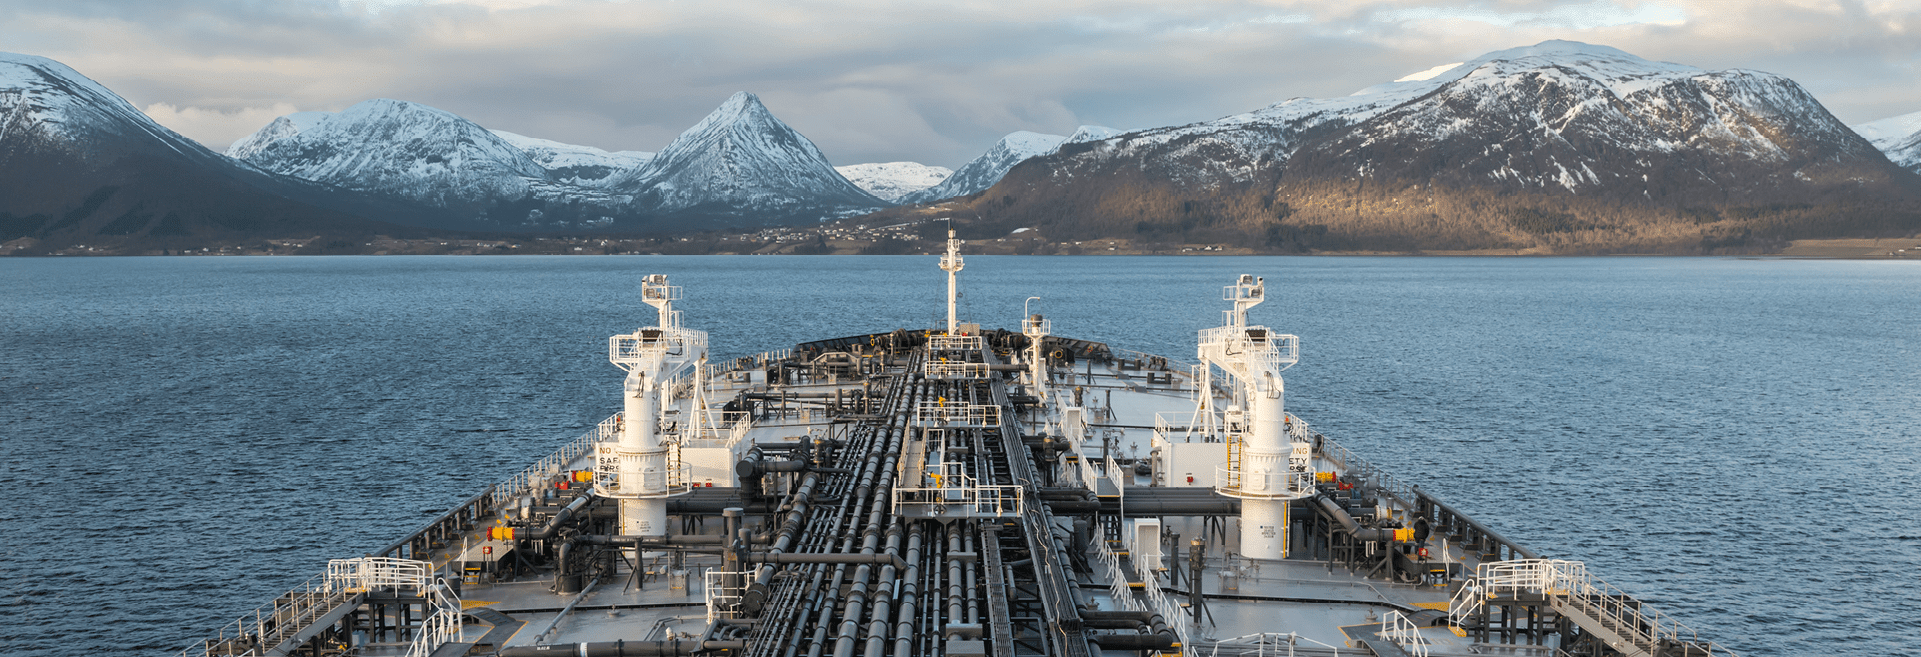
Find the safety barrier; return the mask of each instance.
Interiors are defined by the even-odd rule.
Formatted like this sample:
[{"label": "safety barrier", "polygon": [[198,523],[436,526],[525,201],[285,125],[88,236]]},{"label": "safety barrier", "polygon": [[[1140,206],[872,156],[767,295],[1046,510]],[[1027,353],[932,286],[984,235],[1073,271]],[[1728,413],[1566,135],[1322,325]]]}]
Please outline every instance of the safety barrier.
[{"label": "safety barrier", "polygon": [[[720,618],[733,618],[738,615],[739,607],[743,598],[744,586],[739,584],[754,576],[757,571],[716,571],[710,570],[703,573],[703,585],[707,619],[710,624]],[[730,581],[736,583],[732,586],[728,585]]]},{"label": "safety barrier", "polygon": [[942,335],[928,335],[927,347],[930,352],[949,351],[978,351],[984,349],[983,337],[975,335]]},{"label": "safety barrier", "polygon": [[[1346,474],[1355,476],[1393,495],[1406,505],[1412,507],[1416,500],[1414,487],[1352,452],[1331,438],[1309,434],[1307,438],[1319,438],[1320,450],[1324,457],[1338,466],[1338,470]],[[1300,427],[1302,432],[1307,432],[1306,424],[1289,416],[1290,420]]]},{"label": "safety barrier", "polygon": [[1382,617],[1382,628],[1378,634],[1384,639],[1394,642],[1413,657],[1428,657],[1429,652],[1425,640],[1420,637],[1419,628],[1398,610],[1391,610]]},{"label": "safety barrier", "polygon": [[1223,495],[1245,499],[1298,499],[1315,494],[1315,472],[1288,470],[1283,458],[1271,458],[1270,469],[1249,471],[1226,465],[1216,466],[1215,489]]},{"label": "safety barrier", "polygon": [[916,407],[914,422],[916,426],[929,427],[997,427],[1001,425],[1001,407],[994,405],[961,404],[936,401],[920,401]]},{"label": "safety barrier", "polygon": [[199,645],[182,650],[179,657],[240,657],[262,655],[351,598],[352,594],[343,589],[329,587],[330,577],[326,571],[314,576],[268,603],[224,626],[212,636],[201,641]]},{"label": "safety barrier", "polygon": [[1580,616],[1596,621],[1601,631],[1612,632],[1635,650],[1623,650],[1629,654],[1658,652],[1664,646],[1688,646],[1690,654],[1704,654],[1710,657],[1738,657],[1735,653],[1719,645],[1701,638],[1699,633],[1611,585],[1590,575],[1583,562],[1562,560],[1524,559],[1479,564],[1474,583],[1479,589],[1472,602],[1460,601],[1460,594],[1450,604],[1450,615],[1461,619],[1478,611],[1484,601],[1525,595],[1542,595],[1563,614]]},{"label": "safety barrier", "polygon": [[976,478],[959,473],[960,464],[942,464],[927,471],[927,475],[934,478],[939,485],[932,487],[897,486],[892,489],[893,506],[897,513],[917,516],[987,518],[1017,517],[1023,513],[1022,487],[1017,485],[978,485]]},{"label": "safety barrier", "polygon": [[410,589],[416,593],[424,591],[431,586],[433,569],[430,563],[415,560],[380,557],[361,557],[361,558],[329,560],[326,573],[328,590],[343,590],[354,593],[362,593],[377,589]]},{"label": "safety barrier", "polygon": [[936,379],[984,379],[990,375],[991,370],[987,364],[974,362],[950,361],[929,360],[923,364],[923,373],[925,377]]}]

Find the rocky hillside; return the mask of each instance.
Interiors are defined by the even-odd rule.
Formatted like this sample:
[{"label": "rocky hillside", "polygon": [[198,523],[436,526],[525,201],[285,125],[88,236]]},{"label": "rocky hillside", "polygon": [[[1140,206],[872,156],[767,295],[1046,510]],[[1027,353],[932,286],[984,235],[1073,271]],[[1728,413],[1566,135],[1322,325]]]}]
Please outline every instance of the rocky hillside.
[{"label": "rocky hillside", "polygon": [[1331,99],[1294,99],[1246,114],[1067,146],[1014,167],[993,189],[938,210],[980,214],[979,236],[1035,225],[1057,240],[1114,237],[1175,243],[1226,242],[1284,250],[1404,250],[1507,249],[1524,252],[1694,252],[1764,248],[1768,242],[1801,237],[1913,231],[1921,226],[1917,176],[1896,166],[1791,80],[1750,70],[1713,71],[1647,60],[1604,46],[1554,41],[1503,51]]}]

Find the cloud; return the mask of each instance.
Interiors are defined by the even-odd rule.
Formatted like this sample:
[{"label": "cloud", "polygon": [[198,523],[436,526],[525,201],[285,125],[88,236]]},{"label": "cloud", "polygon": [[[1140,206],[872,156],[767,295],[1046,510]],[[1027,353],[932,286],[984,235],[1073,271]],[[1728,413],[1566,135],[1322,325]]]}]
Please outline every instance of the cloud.
[{"label": "cloud", "polygon": [[1902,2],[1584,0],[1580,2],[1379,0],[1352,2],[1289,0],[1106,1],[750,0],[723,3],[602,0],[156,0],[138,3],[79,0],[57,3],[0,0],[0,47],[59,59],[143,106],[169,127],[213,145],[258,129],[279,106],[333,111],[376,96],[407,99],[454,112],[492,128],[612,150],[657,150],[735,91],[755,91],[838,164],[906,159],[956,168],[1014,129],[1064,134],[1085,123],[1136,129],[1206,120],[1300,96],[1333,96],[1495,50],[1559,38],[1606,44],[1646,57],[1701,66],[1766,70],[1797,79],[1847,122],[1860,122],[1921,109],[1921,8]]}]

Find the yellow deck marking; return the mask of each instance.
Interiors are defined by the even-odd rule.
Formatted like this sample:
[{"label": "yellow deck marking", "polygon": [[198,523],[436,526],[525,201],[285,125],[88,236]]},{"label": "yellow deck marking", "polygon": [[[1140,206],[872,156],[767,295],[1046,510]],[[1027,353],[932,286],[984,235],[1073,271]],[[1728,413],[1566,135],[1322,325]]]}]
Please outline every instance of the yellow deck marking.
[{"label": "yellow deck marking", "polygon": [[1466,633],[1465,629],[1451,625],[1447,628],[1458,637],[1465,638],[1467,633]]},{"label": "yellow deck marking", "polygon": [[1418,602],[1416,603],[1411,603],[1411,606],[1426,609],[1445,611],[1449,608],[1449,602]]},{"label": "yellow deck marking", "polygon": [[498,604],[497,601],[463,600],[461,602],[461,608],[464,610]]}]

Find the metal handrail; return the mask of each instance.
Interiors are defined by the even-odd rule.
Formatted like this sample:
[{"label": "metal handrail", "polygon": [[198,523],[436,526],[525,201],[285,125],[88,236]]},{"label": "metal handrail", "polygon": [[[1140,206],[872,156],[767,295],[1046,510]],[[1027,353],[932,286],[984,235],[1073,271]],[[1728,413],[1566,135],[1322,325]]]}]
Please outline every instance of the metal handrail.
[{"label": "metal handrail", "polygon": [[[1320,435],[1321,449],[1324,457],[1336,462],[1344,473],[1353,474],[1364,479],[1372,479],[1375,486],[1392,494],[1408,505],[1413,505],[1415,501],[1414,487],[1349,450],[1331,438]],[[1307,433],[1306,425],[1295,420],[1303,433]]]},{"label": "metal handrail", "polygon": [[1703,640],[1697,631],[1677,621],[1617,588],[1589,574],[1583,562],[1563,560],[1526,559],[1479,564],[1476,575],[1486,599],[1503,594],[1529,593],[1550,596],[1588,617],[1612,626],[1613,630],[1638,647],[1651,652],[1665,642],[1689,645],[1706,651],[1711,656],[1739,657],[1734,652],[1713,642]]},{"label": "metal handrail", "polygon": [[914,418],[915,424],[920,426],[939,425],[949,425],[958,420],[965,426],[1001,426],[1001,407],[994,405],[964,404],[922,400],[916,406]]},{"label": "metal handrail", "polygon": [[930,360],[923,364],[923,375],[928,378],[947,379],[972,379],[987,378],[992,372],[986,363]]},{"label": "metal handrail", "polygon": [[1382,629],[1377,633],[1384,639],[1391,641],[1400,646],[1413,657],[1428,657],[1427,644],[1421,639],[1418,628],[1399,610],[1391,610],[1382,617]]},{"label": "metal handrail", "polygon": [[755,575],[757,571],[723,571],[709,570],[703,572],[703,590],[707,619],[709,623],[721,618],[731,618],[738,612],[739,606],[744,597],[741,587],[726,587],[727,577],[747,579]]},{"label": "metal handrail", "polygon": [[1280,472],[1271,472],[1265,475],[1268,482],[1278,478],[1280,486],[1263,486],[1264,492],[1250,492],[1246,486],[1248,475],[1244,470],[1227,465],[1216,466],[1215,489],[1223,495],[1239,498],[1272,499],[1297,499],[1315,494],[1315,472],[1288,470]]},{"label": "metal handrail", "polygon": [[596,443],[617,438],[621,421],[621,414],[616,414],[604,420],[576,439],[564,445],[555,452],[541,459],[515,475],[489,488],[487,493],[493,506],[497,507],[503,502],[538,487],[545,478],[560,473],[565,466],[592,449]]},{"label": "metal handrail", "polygon": [[328,589],[352,592],[364,592],[379,588],[410,588],[417,592],[427,590],[431,585],[433,567],[431,563],[415,560],[384,557],[361,557],[359,558],[329,560],[326,572]]},{"label": "metal handrail", "polygon": [[1126,349],[1110,347],[1110,353],[1118,357],[1139,361],[1146,361],[1157,358],[1166,363],[1168,371],[1177,372],[1184,371],[1190,375],[1196,366],[1190,363],[1158,354],[1154,354]]},{"label": "metal handrail", "polygon": [[1177,429],[1180,433],[1180,437],[1184,439],[1194,434],[1194,430],[1199,414],[1192,412],[1173,412],[1169,413],[1155,413],[1154,430],[1157,437],[1164,441],[1175,442],[1173,438]]},{"label": "metal handrail", "polygon": [[459,638],[463,627],[462,605],[457,595],[437,583],[427,587],[425,595],[434,611],[425,619],[409,647],[408,657],[429,657],[442,646]]},{"label": "metal handrail", "polygon": [[978,351],[984,348],[984,342],[982,336],[974,335],[947,335],[941,334],[928,336],[927,347],[929,351]]},{"label": "metal handrail", "polygon": [[[282,641],[279,637],[296,632],[351,597],[347,591],[330,589],[328,573],[321,572],[256,610],[250,616],[244,615],[218,630],[213,637],[202,640],[198,646],[186,648],[179,653],[181,657],[212,657],[216,647],[224,647],[220,654],[224,657],[239,655],[259,655],[277,646]],[[248,641],[248,646],[244,651],[234,652],[233,642]]]}]

